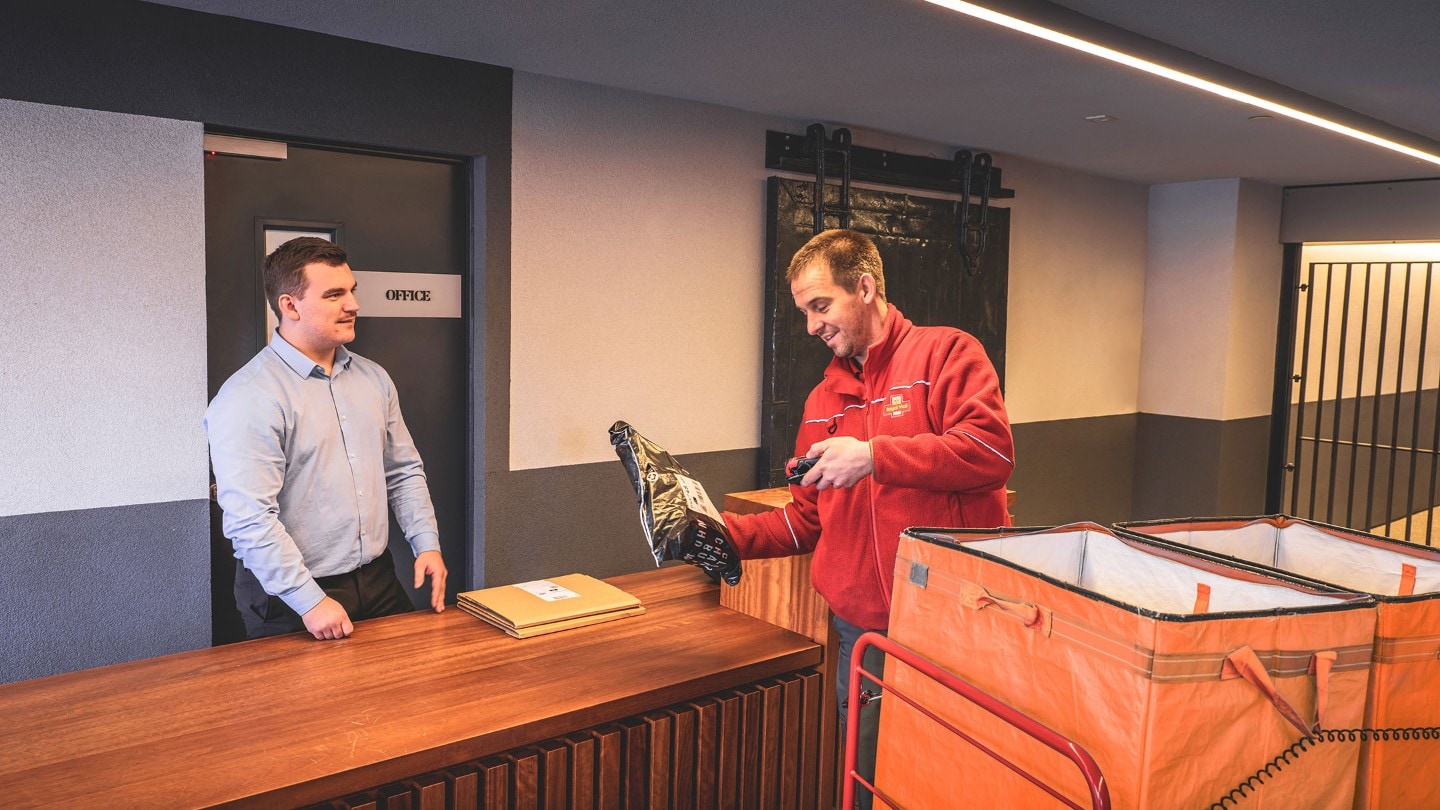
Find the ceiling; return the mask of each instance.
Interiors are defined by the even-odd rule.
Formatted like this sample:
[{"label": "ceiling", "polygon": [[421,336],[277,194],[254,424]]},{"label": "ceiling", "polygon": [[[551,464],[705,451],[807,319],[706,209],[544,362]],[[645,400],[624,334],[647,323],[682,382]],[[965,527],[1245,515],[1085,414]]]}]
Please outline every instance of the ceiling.
[{"label": "ceiling", "polygon": [[[257,20],[542,74],[712,103],[808,122],[814,121],[1005,153],[1125,180],[1154,184],[1240,176],[1281,186],[1440,177],[1440,167],[1280,117],[1253,122],[1257,109],[1174,84],[917,0],[414,0],[346,0],[164,0],[165,4]],[[1325,115],[1358,122],[1415,147],[1440,154],[1440,15],[1430,0],[1363,3],[1356,0],[1207,0],[1198,3],[1145,0],[982,0],[985,5],[1106,41],[1160,61],[1240,84]],[[1110,124],[1087,122],[1096,113],[1116,117]]]}]

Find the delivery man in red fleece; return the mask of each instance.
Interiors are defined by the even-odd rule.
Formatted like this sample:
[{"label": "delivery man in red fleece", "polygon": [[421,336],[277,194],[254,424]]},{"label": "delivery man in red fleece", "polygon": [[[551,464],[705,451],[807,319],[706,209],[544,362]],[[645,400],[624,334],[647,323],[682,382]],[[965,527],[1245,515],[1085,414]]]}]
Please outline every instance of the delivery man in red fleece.
[{"label": "delivery man in red fleece", "polygon": [[[823,340],[834,353],[821,381],[807,397],[796,443],[796,455],[819,459],[798,486],[791,485],[792,504],[763,514],[723,516],[741,558],[776,557],[813,552],[812,581],[831,609],[839,641],[839,690],[843,723],[851,649],[861,632],[887,630],[894,567],[900,533],[909,526],[994,527],[1009,525],[1005,488],[1013,467],[1012,439],[996,372],[976,338],[951,327],[917,327],[887,300],[880,256],[871,239],[853,230],[833,229],[818,234],[796,253],[786,272],[794,302],[807,319],[807,331]],[[862,760],[878,723],[878,712],[862,713]],[[879,662],[866,662],[869,671],[879,671]]]}]

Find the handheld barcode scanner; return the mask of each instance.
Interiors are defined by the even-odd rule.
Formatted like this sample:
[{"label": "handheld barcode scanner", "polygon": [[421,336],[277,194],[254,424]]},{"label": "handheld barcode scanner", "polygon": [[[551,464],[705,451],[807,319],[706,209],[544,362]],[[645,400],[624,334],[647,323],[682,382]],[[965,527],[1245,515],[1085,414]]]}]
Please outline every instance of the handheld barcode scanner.
[{"label": "handheld barcode scanner", "polygon": [[818,462],[819,458],[800,457],[789,459],[785,466],[787,483],[799,485],[806,474]]}]

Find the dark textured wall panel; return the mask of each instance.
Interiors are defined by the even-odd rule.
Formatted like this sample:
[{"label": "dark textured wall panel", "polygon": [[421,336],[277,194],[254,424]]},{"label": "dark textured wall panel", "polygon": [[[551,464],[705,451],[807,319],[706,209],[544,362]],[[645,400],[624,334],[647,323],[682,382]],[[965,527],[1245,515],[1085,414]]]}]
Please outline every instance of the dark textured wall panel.
[{"label": "dark textured wall panel", "polygon": [[1017,524],[1031,526],[1060,524],[1083,520],[1105,523],[1121,520],[1131,512],[1137,415],[1133,414],[1016,424],[1012,427],[1015,443],[1016,467],[1009,486],[1016,491],[1015,514]]},{"label": "dark textured wall panel", "polygon": [[210,644],[209,582],[191,582],[183,572],[209,571],[208,501],[196,500],[0,517],[3,561],[0,568],[0,681],[8,682],[188,650]]}]

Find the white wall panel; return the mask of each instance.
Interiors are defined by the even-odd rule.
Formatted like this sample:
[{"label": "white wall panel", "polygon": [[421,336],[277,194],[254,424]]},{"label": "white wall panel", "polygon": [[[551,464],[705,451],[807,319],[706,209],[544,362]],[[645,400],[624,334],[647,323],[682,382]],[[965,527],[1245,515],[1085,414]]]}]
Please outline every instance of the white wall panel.
[{"label": "white wall panel", "polygon": [[762,344],[765,220],[764,132],[788,123],[736,110],[517,72],[514,91],[512,281],[511,469],[526,469],[615,460],[606,432],[612,422],[622,418],[673,452],[688,453],[754,447],[759,444],[760,361]]},{"label": "white wall panel", "polygon": [[0,271],[5,292],[0,297],[0,495],[0,515],[5,515],[204,498],[207,485],[207,456],[200,420],[205,404],[206,357],[203,169],[200,124],[0,100]]},{"label": "white wall panel", "polygon": [[1007,348],[1007,405],[1012,422],[1021,423],[1132,413],[1137,412],[1142,326],[1140,315],[1145,295],[1147,186],[1102,178],[998,154],[995,163],[1003,168],[1005,185],[1016,190],[1016,198],[1008,203],[1012,211]]},{"label": "white wall panel", "polygon": [[1140,412],[1218,420],[1223,413],[1232,271],[1234,260],[1239,180],[1227,179],[1152,186],[1150,190],[1148,259],[1149,268],[1144,305],[1144,338],[1140,378]]},{"label": "white wall panel", "polygon": [[1279,240],[1282,192],[1278,187],[1242,180],[1238,185],[1237,216],[1234,268],[1231,288],[1229,333],[1222,418],[1228,420],[1268,415],[1272,408],[1275,367],[1275,350],[1283,265],[1283,247]]}]

